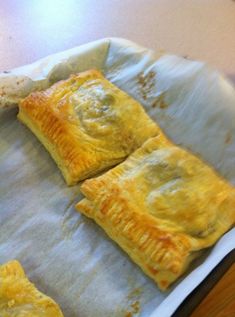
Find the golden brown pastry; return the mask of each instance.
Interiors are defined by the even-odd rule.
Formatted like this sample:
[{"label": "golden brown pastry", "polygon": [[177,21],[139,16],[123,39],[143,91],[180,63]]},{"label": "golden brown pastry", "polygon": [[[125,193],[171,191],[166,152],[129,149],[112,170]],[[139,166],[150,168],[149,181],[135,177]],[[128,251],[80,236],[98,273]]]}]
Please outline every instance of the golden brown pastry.
[{"label": "golden brown pastry", "polygon": [[159,130],[155,123],[149,118],[139,103],[111,83],[97,70],[90,70],[85,72],[73,75],[68,79],[57,83],[50,88],[44,91],[32,93],[20,103],[18,117],[38,138],[44,145],[54,159],[61,170],[68,185],[74,184],[103,170],[120,162],[150,137],[157,135]]},{"label": "golden brown pastry", "polygon": [[174,145],[162,136],[158,136],[147,141],[124,162],[101,176],[93,179],[87,180],[82,184],[81,189],[86,198],[77,204],[76,208],[87,216],[95,220],[106,232],[142,269],[148,275],[157,282],[160,289],[164,290],[184,272],[191,261],[198,255],[200,250],[210,246],[235,223],[235,189],[218,176],[215,171],[198,158],[184,150]]},{"label": "golden brown pastry", "polygon": [[18,261],[14,260],[0,266],[0,316],[3,317],[64,317],[58,305],[49,297],[38,291],[35,287],[27,278],[22,267]]}]

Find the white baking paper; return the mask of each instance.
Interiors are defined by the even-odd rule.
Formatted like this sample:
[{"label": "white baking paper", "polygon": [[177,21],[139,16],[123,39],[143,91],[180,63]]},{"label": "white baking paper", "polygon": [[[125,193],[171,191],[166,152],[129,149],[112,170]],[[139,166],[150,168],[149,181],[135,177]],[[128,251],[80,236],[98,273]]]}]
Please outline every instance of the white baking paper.
[{"label": "white baking paper", "polygon": [[[232,86],[219,74],[204,64],[161,52],[155,53],[126,40],[110,38],[94,42],[48,57],[30,65],[22,67],[0,75],[0,263],[16,258],[22,263],[30,279],[41,290],[56,300],[63,310],[65,317],[125,317],[129,315],[145,317],[169,317],[186,297],[235,246],[235,229],[231,230],[219,240],[215,247],[209,250],[191,266],[190,270],[168,291],[164,293],[160,292],[157,287],[106,235],[95,223],[75,211],[74,204],[82,197],[79,191],[79,186],[67,187],[57,167],[43,147],[27,128],[16,120],[17,102],[31,91],[44,88],[61,79],[66,78],[72,73],[92,68],[101,69],[111,81],[141,102],[152,118],[157,121],[167,135],[176,143],[191,150],[215,167],[226,178],[235,185],[235,92]],[[143,87],[140,77],[148,83]]]}]

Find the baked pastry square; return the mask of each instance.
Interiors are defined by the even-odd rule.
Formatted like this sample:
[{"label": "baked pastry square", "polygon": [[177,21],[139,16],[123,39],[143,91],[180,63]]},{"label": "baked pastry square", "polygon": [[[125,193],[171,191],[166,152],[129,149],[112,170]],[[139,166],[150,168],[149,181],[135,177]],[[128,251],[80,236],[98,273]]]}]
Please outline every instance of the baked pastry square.
[{"label": "baked pastry square", "polygon": [[3,317],[64,317],[58,305],[49,297],[38,291],[35,287],[27,278],[22,267],[18,261],[14,260],[0,266],[0,316]]},{"label": "baked pastry square", "polygon": [[161,136],[149,139],[124,162],[101,176],[84,182],[81,187],[81,191],[86,197],[77,204],[76,208],[82,213],[96,221],[106,232],[142,269],[148,275],[157,283],[160,289],[164,290],[182,274],[194,258],[199,255],[201,250],[210,246],[235,223],[235,189],[217,175],[215,171],[198,158],[184,150],[174,145]]},{"label": "baked pastry square", "polygon": [[52,156],[61,170],[68,185],[72,185],[78,182],[120,162],[150,137],[157,135],[159,130],[157,126],[148,116],[141,105],[136,101],[111,83],[97,70],[90,70],[72,76],[68,79],[57,83],[45,91],[33,92],[19,104],[19,111],[18,118],[35,134]]}]

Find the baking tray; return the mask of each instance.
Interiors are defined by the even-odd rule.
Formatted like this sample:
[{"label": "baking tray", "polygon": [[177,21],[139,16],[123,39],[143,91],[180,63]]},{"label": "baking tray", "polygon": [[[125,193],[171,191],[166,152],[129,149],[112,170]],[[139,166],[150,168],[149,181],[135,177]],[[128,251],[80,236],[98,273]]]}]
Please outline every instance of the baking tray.
[{"label": "baking tray", "polygon": [[[0,200],[1,204],[0,225],[0,261],[4,262],[16,257],[23,265],[29,277],[39,289],[55,299],[60,305],[66,317],[115,316],[170,317],[190,294],[212,271],[216,266],[235,246],[235,229],[232,229],[221,238],[213,248],[209,249],[198,259],[192,265],[185,275],[165,293],[160,292],[156,285],[115,245],[95,223],[74,211],[74,204],[82,198],[78,186],[67,187],[53,161],[43,147],[29,131],[16,120],[17,103],[31,91],[46,88],[58,80],[67,78],[70,74],[96,67],[104,72],[107,78],[141,102],[149,114],[175,143],[195,153],[217,169],[231,183],[235,184],[235,93],[232,85],[217,72],[202,62],[192,61],[164,52],[154,52],[124,39],[109,38],[90,43],[61,53],[55,54],[30,65],[21,67],[0,75]],[[147,87],[141,86],[140,76],[147,81]]]}]

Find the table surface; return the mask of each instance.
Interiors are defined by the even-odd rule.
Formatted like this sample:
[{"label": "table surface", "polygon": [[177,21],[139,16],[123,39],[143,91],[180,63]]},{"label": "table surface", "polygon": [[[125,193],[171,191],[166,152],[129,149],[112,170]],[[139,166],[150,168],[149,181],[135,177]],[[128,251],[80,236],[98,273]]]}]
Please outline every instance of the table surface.
[{"label": "table surface", "polygon": [[201,317],[205,316],[206,311],[206,317],[234,317],[235,315],[235,275],[235,264],[233,264],[226,273],[210,292],[194,311],[190,317],[197,317],[201,316]]},{"label": "table surface", "polygon": [[[91,41],[105,37],[121,37],[129,39],[149,48],[156,50],[163,49],[169,52],[186,56],[190,58],[205,61],[226,75],[235,86],[235,0],[229,0],[104,0],[39,0],[17,0],[0,0],[0,71],[8,70],[37,60],[48,55]],[[235,264],[231,268],[190,316],[195,317],[208,316],[235,316]]]}]

